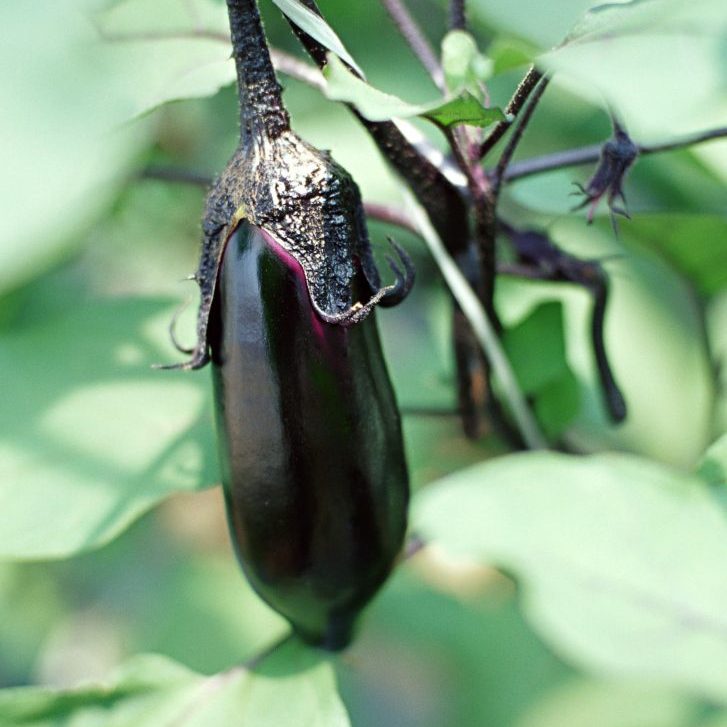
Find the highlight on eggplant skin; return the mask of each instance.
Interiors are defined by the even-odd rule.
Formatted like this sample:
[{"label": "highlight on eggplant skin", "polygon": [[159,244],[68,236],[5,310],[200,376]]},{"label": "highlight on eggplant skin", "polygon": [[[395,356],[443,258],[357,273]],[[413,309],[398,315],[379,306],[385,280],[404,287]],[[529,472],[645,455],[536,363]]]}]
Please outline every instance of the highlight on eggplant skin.
[{"label": "highlight on eggplant skin", "polygon": [[[287,618],[304,641],[335,651],[350,643],[357,615],[386,579],[404,541],[409,490],[399,414],[384,360],[373,314],[350,328],[323,321],[313,308],[300,265],[266,231],[243,221],[230,237],[224,255],[210,321],[210,340],[221,469],[231,535],[239,560],[252,586],[273,608]],[[369,287],[360,269],[354,281],[355,293]]]}]

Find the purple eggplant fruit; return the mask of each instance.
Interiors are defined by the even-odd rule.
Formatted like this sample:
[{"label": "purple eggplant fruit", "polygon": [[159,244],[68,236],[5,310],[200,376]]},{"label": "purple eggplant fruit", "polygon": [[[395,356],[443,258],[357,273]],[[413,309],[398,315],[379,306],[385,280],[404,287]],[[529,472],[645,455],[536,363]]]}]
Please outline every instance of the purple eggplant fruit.
[{"label": "purple eggplant fruit", "polygon": [[292,131],[273,69],[255,0],[227,0],[241,107],[241,143],[210,193],[203,222],[204,242],[196,278],[201,290],[196,345],[180,368],[197,369],[212,361],[221,469],[231,535],[239,560],[253,587],[306,641],[333,650],[348,645],[358,613],[385,580],[401,548],[406,528],[408,485],[399,414],[383,356],[373,313],[377,305],[393,305],[405,297],[413,282],[413,268],[405,252],[392,242],[398,260],[388,259],[395,281],[383,286],[370,247],[359,190],[350,175],[327,154],[310,146]]},{"label": "purple eggplant fruit", "polygon": [[210,329],[210,336],[221,466],[230,528],[238,557],[253,587],[275,609],[287,618],[304,639],[334,650],[348,644],[356,616],[386,578],[402,545],[406,527],[408,489],[398,410],[382,354],[374,317],[348,327],[322,321],[311,302],[301,266],[266,231],[243,222],[231,237],[224,254]]}]

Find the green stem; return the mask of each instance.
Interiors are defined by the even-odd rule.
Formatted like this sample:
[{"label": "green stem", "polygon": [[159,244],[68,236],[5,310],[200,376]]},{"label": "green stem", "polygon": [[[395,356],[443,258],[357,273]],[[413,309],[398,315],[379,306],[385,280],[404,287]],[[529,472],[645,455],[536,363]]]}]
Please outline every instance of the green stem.
[{"label": "green stem", "polygon": [[545,449],[548,445],[518,385],[513,368],[506,356],[496,333],[474,292],[450,255],[446,251],[442,242],[427,217],[411,195],[407,192],[408,201],[412,217],[428,247],[448,286],[468,320],[479,342],[502,389],[503,396],[508,405],[522,438],[530,449]]}]

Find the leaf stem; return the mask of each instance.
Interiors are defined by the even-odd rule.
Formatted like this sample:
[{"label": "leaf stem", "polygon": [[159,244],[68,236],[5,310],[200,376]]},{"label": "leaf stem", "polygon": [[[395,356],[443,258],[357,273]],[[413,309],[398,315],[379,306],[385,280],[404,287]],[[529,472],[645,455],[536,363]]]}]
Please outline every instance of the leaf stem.
[{"label": "leaf stem", "polygon": [[537,84],[533,92],[529,94],[529,98],[521,116],[518,117],[517,127],[516,127],[500,157],[491,178],[492,188],[492,193],[496,200],[499,193],[504,175],[515,151],[521,140],[524,132],[548,84],[549,80],[548,76],[543,76]]},{"label": "leaf stem", "polygon": [[464,31],[467,29],[467,25],[465,9],[465,0],[450,0],[450,21],[449,25],[451,30],[459,30]]},{"label": "leaf stem", "polygon": [[[505,114],[509,117],[516,116],[522,108],[532,92],[535,88],[543,75],[534,65],[529,70],[516,89],[505,109]],[[480,159],[484,158],[505,134],[512,124],[512,120],[506,120],[497,123],[485,140],[482,143],[479,150],[479,155]]]},{"label": "leaf stem", "polygon": [[[594,163],[599,160],[602,147],[601,143],[535,157],[511,164],[503,176],[503,181],[507,182],[542,173],[575,166]],[[720,127],[667,142],[650,145],[638,145],[639,156],[681,149],[694,145],[727,137],[727,127]]]},{"label": "leaf stem", "polygon": [[392,19],[397,29],[433,80],[439,90],[445,92],[444,75],[439,60],[431,45],[418,24],[402,0],[380,0]]}]

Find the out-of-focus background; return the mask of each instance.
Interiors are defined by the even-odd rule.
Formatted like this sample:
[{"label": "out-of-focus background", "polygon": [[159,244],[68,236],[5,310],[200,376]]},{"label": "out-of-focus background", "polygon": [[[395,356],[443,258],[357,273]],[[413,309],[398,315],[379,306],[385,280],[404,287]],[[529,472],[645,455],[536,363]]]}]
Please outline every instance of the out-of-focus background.
[{"label": "out-of-focus background", "polygon": [[[179,360],[165,331],[174,310],[197,290],[183,279],[196,269],[205,186],[159,179],[160,170],[181,170],[212,178],[236,146],[238,116],[223,4],[212,0],[122,0],[111,2],[40,0],[0,6],[0,427],[0,686],[68,686],[106,676],[135,653],[158,653],[206,676],[239,664],[279,638],[287,626],[249,590],[230,550],[216,468],[209,374],[151,371],[150,364]],[[357,643],[333,663],[343,701],[355,726],[560,727],[718,727],[727,697],[724,604],[727,543],[722,509],[695,494],[667,505],[615,475],[620,500],[602,504],[611,521],[593,529],[586,519],[603,493],[595,490],[580,516],[564,485],[542,509],[488,509],[481,528],[508,531],[526,554],[510,559],[502,542],[481,563],[434,545],[401,566],[364,616]],[[686,478],[727,425],[722,363],[727,353],[727,143],[723,141],[640,159],[625,184],[631,214],[614,237],[606,210],[588,227],[582,213],[573,213],[572,181],[586,183],[594,167],[561,170],[514,183],[505,194],[502,212],[513,225],[539,227],[570,252],[602,259],[613,280],[606,339],[631,412],[624,426],[611,427],[602,410],[588,339],[589,297],[580,289],[501,278],[497,302],[512,332],[507,346],[547,435],[580,452],[627,451],[654,468],[646,480]],[[522,143],[518,158],[604,141],[610,133],[607,102],[617,107],[636,141],[652,144],[727,123],[727,20],[720,4],[642,0],[620,35],[580,42],[545,57],[557,73]],[[471,464],[508,452],[494,433],[475,443],[464,439],[456,417],[449,296],[422,242],[412,235],[371,222],[374,248],[384,252],[386,234],[394,234],[416,260],[418,284],[405,304],[377,316],[404,419],[407,449],[415,490]],[[587,0],[473,0],[468,4],[471,28],[482,52],[502,63],[487,86],[494,103],[504,104],[532,58],[560,42],[592,3]],[[321,8],[373,85],[412,101],[430,101],[438,94],[376,0],[321,0]],[[281,75],[295,130],[349,168],[367,200],[403,205],[402,189],[351,114],[316,90]],[[555,528],[562,553],[582,554],[595,570],[573,585],[544,557]],[[434,0],[408,2],[436,49],[446,31],[446,6]],[[276,6],[260,0],[271,45],[304,58]],[[0,724],[67,724],[14,714],[0,696]],[[193,338],[194,303],[180,321],[180,337]],[[444,149],[436,128],[415,122]],[[659,25],[648,7],[665,2]],[[619,587],[640,582],[621,602]],[[542,476],[536,463],[524,477]]]}]

